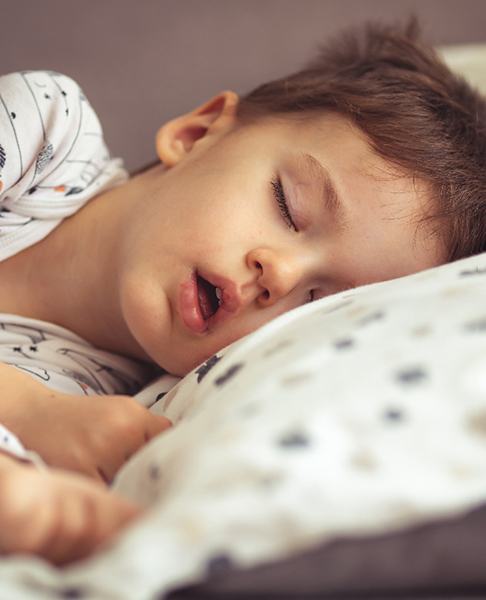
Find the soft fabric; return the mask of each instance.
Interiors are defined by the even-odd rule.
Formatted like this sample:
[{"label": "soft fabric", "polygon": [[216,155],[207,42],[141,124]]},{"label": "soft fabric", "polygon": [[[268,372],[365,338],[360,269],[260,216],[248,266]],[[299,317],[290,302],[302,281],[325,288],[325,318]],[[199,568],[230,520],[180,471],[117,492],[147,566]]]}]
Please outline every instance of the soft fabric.
[{"label": "soft fabric", "polygon": [[[141,361],[132,360],[114,353],[100,350],[74,333],[62,327],[38,320],[0,313],[0,361],[29,375],[47,387],[63,393],[87,396],[113,394],[135,395],[162,370]],[[45,464],[40,455],[25,447],[20,439],[0,424],[0,448],[5,451],[42,468]],[[165,390],[170,389],[179,379],[166,374],[157,380]]]},{"label": "soft fabric", "polygon": [[[0,76],[0,260],[4,260],[44,238],[65,218],[78,210],[95,195],[125,181],[129,177],[120,159],[112,159],[104,141],[102,129],[96,114],[78,84],[67,76],[51,71],[23,71]],[[71,332],[51,324],[16,316],[0,314],[0,361],[14,366],[40,380],[47,386],[67,393],[82,394],[134,394],[152,378],[153,370],[111,353],[101,352]],[[41,457],[25,448],[17,437],[0,425],[0,448],[15,455],[41,466],[43,462]]]},{"label": "soft fabric", "polygon": [[[486,254],[393,281],[346,292],[288,313],[229,349],[221,360],[212,359],[154,405],[153,410],[181,421],[173,431],[151,443],[121,471],[113,488],[127,497],[155,507],[151,522],[154,543],[149,545],[154,561],[168,561],[167,582],[191,570],[195,577],[215,560],[243,566],[291,553],[336,535],[387,531],[470,508],[486,499]],[[125,551],[138,536],[127,536]]]},{"label": "soft fabric", "polygon": [[0,260],[4,260],[45,237],[66,217],[73,214],[95,195],[126,180],[128,175],[120,159],[112,159],[105,144],[101,127],[96,114],[77,83],[68,77],[51,71],[24,71],[0,76]]},{"label": "soft fabric", "polygon": [[[303,551],[343,535],[369,535],[403,530],[408,527],[460,514],[486,501],[486,253],[399,279],[346,291],[285,314],[201,365],[165,395],[154,383],[138,396],[154,412],[172,417],[177,426],[150,442],[121,469],[112,488],[120,494],[150,508],[141,522],[125,531],[109,550],[59,574],[38,559],[13,559],[0,565],[0,579],[17,572],[17,581],[35,598],[34,589],[69,587],[83,590],[85,597],[150,598],[155,593],[200,580],[219,569],[248,567]],[[26,584],[20,573],[29,573]]]}]

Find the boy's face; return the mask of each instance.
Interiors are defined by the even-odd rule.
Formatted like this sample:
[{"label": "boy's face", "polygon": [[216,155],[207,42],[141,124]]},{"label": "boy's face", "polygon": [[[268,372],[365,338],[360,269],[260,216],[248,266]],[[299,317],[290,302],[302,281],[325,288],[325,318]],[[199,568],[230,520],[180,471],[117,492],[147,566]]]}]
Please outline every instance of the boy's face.
[{"label": "boy's face", "polygon": [[[401,276],[443,263],[443,254],[439,242],[413,221],[426,207],[425,183],[392,173],[390,166],[372,152],[362,133],[342,116],[326,114],[302,120],[269,118],[240,128],[230,112],[218,114],[207,110],[193,113],[194,121],[172,123],[159,131],[157,150],[168,167],[157,166],[132,180],[139,197],[122,242],[122,267],[119,278],[121,307],[126,324],[147,355],[171,373],[184,374],[217,351],[283,313],[305,303],[351,287]],[[220,287],[223,303],[218,309],[215,286]],[[208,286],[198,277],[202,277],[213,285]],[[217,309],[215,315],[203,318]]]}]

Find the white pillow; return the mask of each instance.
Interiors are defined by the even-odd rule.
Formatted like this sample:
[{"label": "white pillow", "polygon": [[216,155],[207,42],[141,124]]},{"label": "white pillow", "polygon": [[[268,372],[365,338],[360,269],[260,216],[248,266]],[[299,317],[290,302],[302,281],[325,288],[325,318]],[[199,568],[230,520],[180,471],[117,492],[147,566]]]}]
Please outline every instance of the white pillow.
[{"label": "white pillow", "polygon": [[[151,507],[151,514],[133,530],[127,532],[113,550],[97,559],[96,570],[104,568],[105,580],[121,597],[143,587],[152,593],[178,583],[196,581],[218,564],[248,566],[282,557],[343,534],[355,535],[390,531],[461,512],[486,500],[486,253],[396,280],[357,288],[302,307],[279,318],[229,347],[223,357],[195,370],[151,408],[172,417],[176,423],[173,430],[150,443],[120,470],[113,488],[119,493]],[[157,398],[157,384],[143,392]],[[131,578],[120,577],[123,568],[130,568]]]}]

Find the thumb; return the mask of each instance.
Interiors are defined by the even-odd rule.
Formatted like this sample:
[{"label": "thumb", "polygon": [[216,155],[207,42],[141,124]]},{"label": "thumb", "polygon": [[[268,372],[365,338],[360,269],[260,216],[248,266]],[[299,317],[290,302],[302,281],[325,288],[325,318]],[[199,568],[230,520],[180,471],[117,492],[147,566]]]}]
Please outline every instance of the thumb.
[{"label": "thumb", "polygon": [[167,430],[172,427],[172,422],[168,418],[164,416],[156,415],[149,413],[150,417],[147,428],[148,440],[162,432]]}]

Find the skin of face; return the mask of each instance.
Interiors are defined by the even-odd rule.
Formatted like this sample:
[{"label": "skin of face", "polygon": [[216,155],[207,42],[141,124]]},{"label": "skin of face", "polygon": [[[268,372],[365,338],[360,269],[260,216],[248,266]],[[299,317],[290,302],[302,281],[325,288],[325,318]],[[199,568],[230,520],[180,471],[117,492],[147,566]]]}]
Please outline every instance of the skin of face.
[{"label": "skin of face", "polygon": [[[159,154],[169,170],[154,170],[145,212],[137,216],[139,227],[133,227],[125,239],[124,278],[120,287],[124,316],[140,343],[152,357],[174,372],[184,372],[231,342],[247,334],[273,318],[314,298],[322,297],[350,287],[400,276],[438,264],[441,260],[435,242],[418,230],[413,220],[425,199],[411,178],[397,176],[386,162],[374,155],[362,133],[341,115],[329,114],[307,119],[268,119],[240,129],[232,118],[231,103],[234,99],[228,96],[229,113],[217,106],[219,119],[204,136],[189,127],[187,122],[177,122],[159,132],[156,142]],[[241,309],[221,326],[197,336],[184,325],[176,308],[181,284],[193,269],[222,276],[235,282],[243,302]],[[324,166],[333,180],[346,212],[343,224],[338,225],[323,201],[324,189],[316,183],[314,170],[304,168],[304,155],[311,155]],[[281,213],[270,182],[280,177],[296,231]],[[201,115],[212,115],[210,106]],[[163,285],[153,284],[162,276]]]},{"label": "skin of face", "polygon": [[[77,333],[98,347],[155,363],[181,376],[224,347],[285,312],[310,301],[352,287],[402,276],[444,263],[444,250],[437,239],[416,223],[431,201],[425,182],[398,171],[373,152],[364,134],[345,117],[334,113],[293,116],[264,117],[243,126],[237,117],[238,95],[224,91],[204,105],[163,125],[156,135],[156,147],[161,163],[94,199],[60,225],[46,239],[9,260],[3,281],[11,281],[11,298],[16,298],[17,313],[54,322]],[[222,323],[218,323],[201,333],[189,328],[181,313],[181,302],[195,272],[229,281],[240,306]],[[327,180],[320,180],[321,164],[337,193],[335,198]],[[288,211],[283,210],[278,185],[285,195]],[[28,285],[31,292],[27,301],[21,293]],[[57,276],[52,273],[52,260],[58,265]],[[337,215],[332,209],[330,197],[339,208]]]}]

